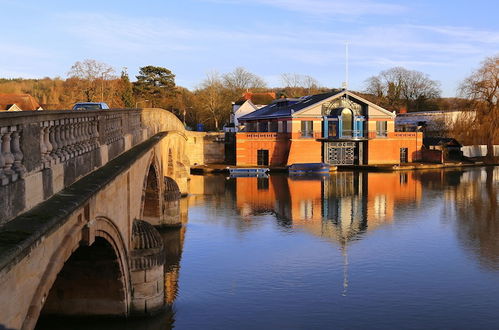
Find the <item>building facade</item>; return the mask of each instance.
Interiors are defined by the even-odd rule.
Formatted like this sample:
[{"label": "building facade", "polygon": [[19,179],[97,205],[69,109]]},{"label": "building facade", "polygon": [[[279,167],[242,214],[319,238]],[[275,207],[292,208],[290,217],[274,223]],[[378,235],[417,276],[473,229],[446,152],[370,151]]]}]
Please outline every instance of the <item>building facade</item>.
[{"label": "building facade", "polygon": [[241,166],[284,166],[299,163],[317,163],[322,162],[335,165],[399,164],[419,160],[422,142],[422,132],[396,132],[394,123],[396,115],[349,91],[339,91],[302,97],[297,99],[279,99],[267,106],[239,118],[244,128],[242,132],[236,133],[236,165]]}]

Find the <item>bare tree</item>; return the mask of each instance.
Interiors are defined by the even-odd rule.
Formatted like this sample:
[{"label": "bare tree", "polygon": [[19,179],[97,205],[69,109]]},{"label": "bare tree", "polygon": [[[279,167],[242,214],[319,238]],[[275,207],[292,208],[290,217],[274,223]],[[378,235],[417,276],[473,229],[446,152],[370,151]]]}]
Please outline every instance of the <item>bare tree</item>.
[{"label": "bare tree", "polygon": [[483,134],[483,138],[487,145],[487,158],[491,159],[494,155],[493,149],[494,141],[499,138],[499,106],[498,102],[499,98],[499,55],[487,58],[482,62],[482,66],[474,72],[461,83],[460,90],[461,95],[473,101],[472,108],[475,112],[475,118],[473,122],[473,127],[479,132]]},{"label": "bare tree", "polygon": [[224,86],[230,90],[235,91],[239,93],[247,89],[265,88],[266,84],[264,80],[258,76],[248,71],[242,67],[237,67],[233,72],[227,73],[222,76],[222,81]]},{"label": "bare tree", "polygon": [[212,118],[214,127],[216,130],[220,130],[220,125],[223,120],[227,119],[230,113],[230,97],[227,92],[228,92],[223,83],[223,78],[216,72],[210,72],[201,84],[201,88],[197,90],[196,94],[198,102],[199,102],[198,107],[208,114]]},{"label": "bare tree", "polygon": [[98,93],[100,92],[100,100],[104,102],[104,93],[109,94],[109,81],[116,78],[114,75],[115,71],[112,67],[107,64],[91,59],[86,59],[84,60],[75,62],[68,73],[68,77],[75,80],[77,88],[80,88],[87,102],[88,101],[95,101]]},{"label": "bare tree", "polygon": [[316,79],[308,75],[305,75],[293,73],[282,73],[281,76],[281,82],[284,87],[297,88],[305,88],[307,89],[318,88],[319,83]]},{"label": "bare tree", "polygon": [[378,103],[390,110],[398,110],[403,106],[407,107],[410,111],[418,111],[424,106],[427,101],[439,97],[441,92],[439,86],[439,82],[432,80],[425,74],[421,72],[413,70],[408,70],[401,67],[396,67],[391,69],[383,71],[379,75],[368,78],[366,81],[367,86],[365,92],[376,97]]},{"label": "bare tree", "polygon": [[317,93],[319,90],[319,82],[314,78],[312,76],[293,73],[282,73],[281,76],[281,82],[284,87],[285,94],[291,97],[295,97]]}]

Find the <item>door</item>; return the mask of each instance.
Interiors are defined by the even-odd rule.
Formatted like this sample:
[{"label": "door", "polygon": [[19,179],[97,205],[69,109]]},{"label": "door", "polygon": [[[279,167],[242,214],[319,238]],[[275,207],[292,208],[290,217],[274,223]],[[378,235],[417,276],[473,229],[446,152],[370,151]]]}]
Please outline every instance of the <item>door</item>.
[{"label": "door", "polygon": [[325,144],[325,150],[324,154],[325,162],[332,165],[353,165],[355,161],[355,142],[329,142]]},{"label": "door", "polygon": [[269,154],[268,150],[262,149],[258,150],[257,151],[257,165],[262,166],[268,166],[269,162]]}]

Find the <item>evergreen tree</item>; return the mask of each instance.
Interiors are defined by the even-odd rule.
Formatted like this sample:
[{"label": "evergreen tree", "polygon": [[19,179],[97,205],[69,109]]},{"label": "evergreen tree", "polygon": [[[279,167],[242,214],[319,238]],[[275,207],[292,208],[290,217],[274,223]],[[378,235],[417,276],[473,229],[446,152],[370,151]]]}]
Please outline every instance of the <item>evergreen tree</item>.
[{"label": "evergreen tree", "polygon": [[141,98],[151,101],[152,106],[160,106],[167,98],[172,97],[175,93],[175,75],[169,70],[162,67],[146,66],[140,68],[139,75],[136,76],[137,80],[134,84],[134,90],[136,95]]},{"label": "evergreen tree", "polygon": [[124,68],[121,73],[121,94],[120,96],[122,101],[125,108],[132,108],[135,106],[134,101],[135,103],[133,92],[132,85],[129,79],[128,72],[127,74],[126,68]]}]

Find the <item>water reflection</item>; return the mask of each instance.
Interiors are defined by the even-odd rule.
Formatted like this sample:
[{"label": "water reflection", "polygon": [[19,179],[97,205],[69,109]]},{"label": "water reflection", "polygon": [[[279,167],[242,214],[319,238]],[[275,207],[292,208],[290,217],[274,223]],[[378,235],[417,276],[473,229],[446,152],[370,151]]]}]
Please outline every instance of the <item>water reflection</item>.
[{"label": "water reflection", "polygon": [[[192,176],[189,196],[180,201],[180,217],[184,226],[161,231],[166,249],[165,264],[165,300],[171,308],[163,314],[138,321],[133,320],[106,327],[115,329],[222,328],[322,328],[326,327],[351,328],[396,328],[402,324],[409,328],[423,328],[430,324],[436,328],[494,328],[499,320],[493,307],[499,303],[499,283],[495,273],[499,268],[499,217],[498,213],[499,169],[489,168],[388,173],[339,172],[326,176],[300,176],[272,175],[267,178],[244,178],[228,179],[222,176]],[[357,317],[360,309],[364,317]]]},{"label": "water reflection", "polygon": [[273,213],[281,226],[288,228],[302,229],[314,235],[342,244],[361,237],[364,232],[393,221],[395,206],[406,203],[414,204],[420,201],[422,194],[421,182],[417,179],[414,173],[407,172],[393,173],[339,172],[326,176],[297,176],[273,175],[268,178],[234,178],[236,188],[233,197],[236,201],[236,206],[240,216],[246,221],[251,221],[253,216],[265,213]]},{"label": "water reflection", "polygon": [[[493,280],[473,269],[476,258],[489,269],[499,269],[499,222],[497,209],[499,172],[496,168],[384,173],[340,172],[325,176],[302,176],[272,175],[268,178],[244,178],[228,179],[222,176],[192,177],[191,193],[184,202],[183,209],[188,207],[193,217],[193,224],[162,233],[167,251],[165,267],[166,302],[173,307],[159,318],[144,322],[152,329],[162,324],[163,328],[192,328],[243,325],[298,324],[302,318],[293,317],[298,311],[285,313],[281,307],[291,298],[287,293],[296,291],[300,299],[308,303],[299,308],[308,319],[307,325],[315,324],[317,329],[331,323],[341,327],[367,328],[372,323],[347,317],[350,311],[362,306],[367,318],[376,324],[389,327],[407,322],[416,328],[423,325],[415,315],[416,311],[437,325],[454,328],[456,324],[489,326],[495,322],[490,313],[476,299],[470,313],[473,317],[456,321],[456,315],[466,315],[466,309],[461,309],[454,301],[469,301],[475,295],[482,297],[485,291],[499,292]],[[292,249],[293,244],[302,240],[297,233],[329,243],[329,250],[308,240],[315,247],[305,251]],[[473,256],[472,261],[464,264],[452,239],[454,226],[461,246]],[[427,256],[439,251],[441,238],[446,249],[436,264]],[[188,262],[182,260],[186,229],[190,234],[190,243],[187,248]],[[389,302],[392,320],[384,317],[385,300]],[[450,267],[455,267],[467,274],[448,276]],[[249,323],[244,322],[247,312],[260,316]],[[268,235],[271,241],[278,239],[282,247],[266,242],[261,235]],[[294,260],[291,251],[303,253],[307,257]],[[432,300],[421,294],[432,287]],[[365,248],[385,252],[380,254],[365,253]],[[378,240],[372,238],[375,232],[383,233]],[[447,257],[459,258],[460,262],[450,261]],[[393,229],[393,234],[385,232],[382,228]],[[331,314],[333,307],[342,313]],[[262,254],[259,246],[268,246]],[[324,284],[331,289],[319,290]],[[325,256],[316,255],[319,248]],[[271,269],[282,263],[283,268]],[[278,229],[286,239],[273,230]],[[257,263],[249,266],[256,257]],[[293,290],[285,284],[292,283]],[[179,274],[182,285],[179,290]],[[442,228],[433,226],[443,224]]]},{"label": "water reflection", "polygon": [[481,264],[489,269],[499,270],[499,217],[498,206],[499,184],[499,168],[488,167],[481,171],[455,172],[450,175],[444,176],[445,195],[448,208],[455,213],[456,225],[459,240],[466,249],[476,255]]}]

